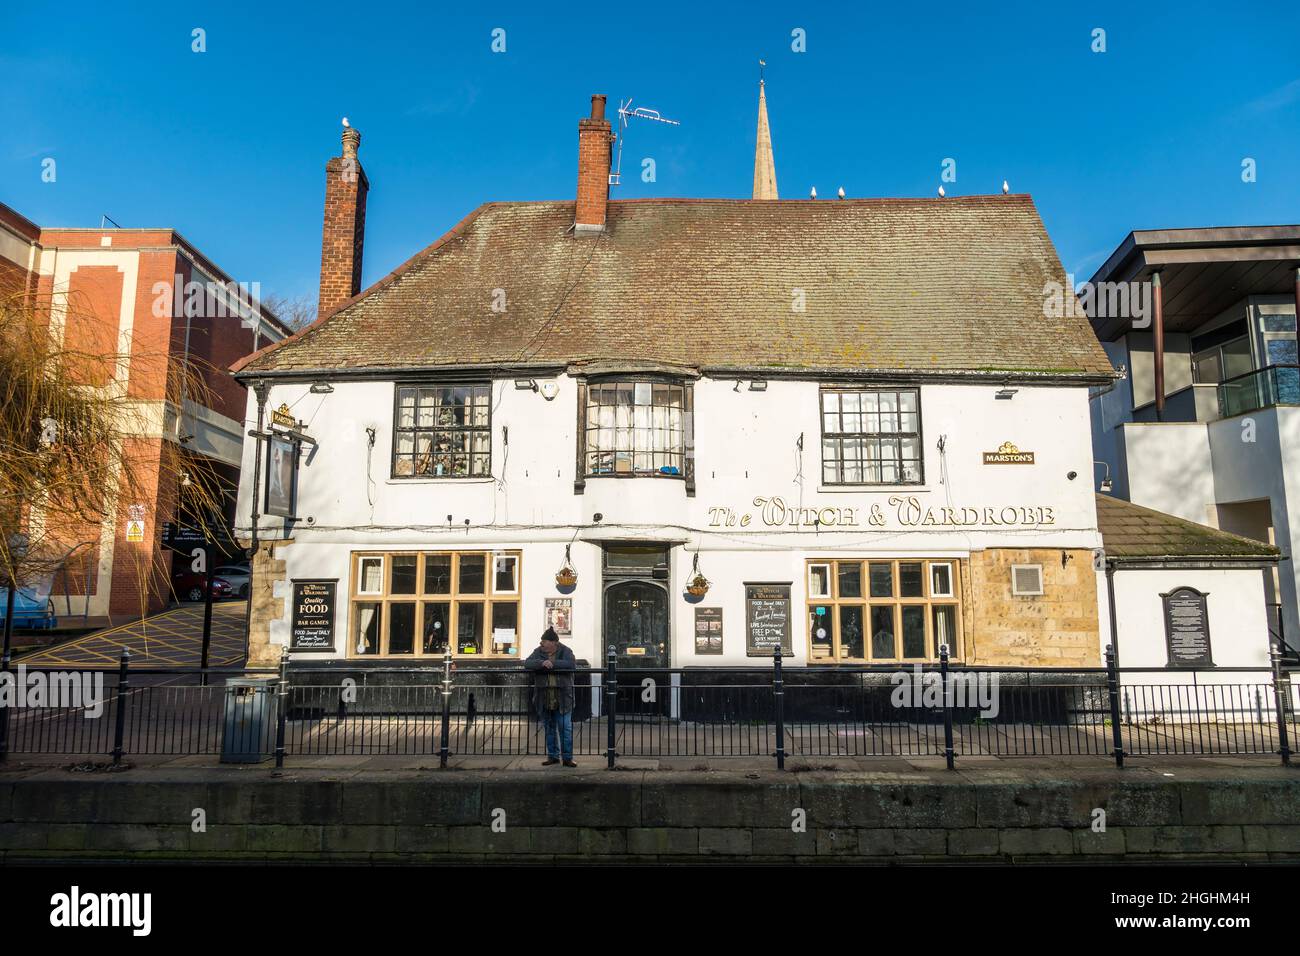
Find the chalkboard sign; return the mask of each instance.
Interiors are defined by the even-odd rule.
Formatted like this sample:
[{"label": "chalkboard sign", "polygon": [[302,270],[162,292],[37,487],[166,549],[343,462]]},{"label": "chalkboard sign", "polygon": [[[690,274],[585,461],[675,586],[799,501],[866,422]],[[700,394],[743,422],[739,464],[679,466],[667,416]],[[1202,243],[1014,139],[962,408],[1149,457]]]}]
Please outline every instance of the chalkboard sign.
[{"label": "chalkboard sign", "polygon": [[1183,587],[1162,595],[1164,609],[1169,662],[1169,666],[1178,667],[1213,666],[1211,652],[1206,599],[1208,595],[1190,587]]},{"label": "chalkboard sign", "polygon": [[695,649],[697,655],[719,655],[723,653],[723,627],[722,608],[710,607],[695,607]]},{"label": "chalkboard sign", "polygon": [[290,650],[335,651],[335,639],[334,632],[336,580],[299,580],[293,582],[293,611]]},{"label": "chalkboard sign", "polygon": [[791,641],[790,608],[791,601],[789,584],[746,584],[746,655],[752,657],[772,657],[777,646],[781,647],[783,656],[790,656],[793,652]]}]

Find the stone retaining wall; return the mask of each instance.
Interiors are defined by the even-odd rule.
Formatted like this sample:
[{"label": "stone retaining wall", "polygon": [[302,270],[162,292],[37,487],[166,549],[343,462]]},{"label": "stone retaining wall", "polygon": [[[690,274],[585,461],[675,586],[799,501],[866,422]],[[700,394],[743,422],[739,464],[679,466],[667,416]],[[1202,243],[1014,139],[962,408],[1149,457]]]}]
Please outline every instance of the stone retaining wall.
[{"label": "stone retaining wall", "polygon": [[[78,775],[62,771],[0,775],[0,860],[128,858],[187,861],[316,860],[465,862],[487,860],[548,863],[572,860],[691,862],[863,862],[1031,860],[1300,860],[1300,790],[1294,770],[1182,770],[1171,780],[1154,771],[1081,771],[1062,781],[1021,770],[954,773],[763,773],[630,771],[575,771],[563,779],[534,772],[476,771],[292,772],[276,778],[260,770],[161,770]],[[1091,829],[1096,807],[1106,810],[1106,832]],[[796,809],[806,813],[806,833],[792,829]],[[196,808],[205,813],[206,831],[192,828]]]}]

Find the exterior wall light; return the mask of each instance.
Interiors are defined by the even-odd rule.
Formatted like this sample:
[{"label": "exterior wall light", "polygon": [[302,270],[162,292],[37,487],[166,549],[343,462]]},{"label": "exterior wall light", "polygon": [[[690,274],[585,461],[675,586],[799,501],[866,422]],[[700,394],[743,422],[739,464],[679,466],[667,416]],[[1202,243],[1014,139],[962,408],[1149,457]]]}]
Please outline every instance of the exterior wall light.
[{"label": "exterior wall light", "polygon": [[1113,486],[1108,462],[1102,461],[1094,461],[1094,465],[1101,464],[1105,469],[1105,474],[1099,486],[1099,490],[1103,493],[1111,493]]},{"label": "exterior wall light", "polygon": [[995,398],[999,400],[1011,400],[1019,390],[1011,387],[1005,387],[995,392]]},{"label": "exterior wall light", "polygon": [[318,382],[312,384],[310,387],[310,392],[314,394],[328,394],[333,393],[334,390],[331,384],[327,382]]},{"label": "exterior wall light", "polygon": [[768,383],[764,380],[755,380],[750,382],[749,387],[749,391],[766,391]]},{"label": "exterior wall light", "polygon": [[514,387],[518,390],[527,390],[538,391],[538,385],[534,380],[528,379],[530,380],[514,380]]}]

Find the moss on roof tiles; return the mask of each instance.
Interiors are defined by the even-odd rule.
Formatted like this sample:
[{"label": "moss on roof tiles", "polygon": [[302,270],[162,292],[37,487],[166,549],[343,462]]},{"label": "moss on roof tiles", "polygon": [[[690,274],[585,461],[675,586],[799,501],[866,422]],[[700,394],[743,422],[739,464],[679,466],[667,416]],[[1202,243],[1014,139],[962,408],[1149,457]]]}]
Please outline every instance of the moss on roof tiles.
[{"label": "moss on roof tiles", "polygon": [[1216,529],[1144,507],[1107,495],[1097,495],[1098,523],[1107,557],[1121,559],[1160,558],[1238,558],[1275,559],[1280,555],[1278,549],[1263,542]]},{"label": "moss on roof tiles", "polygon": [[[244,372],[636,359],[696,366],[1053,374],[1109,376],[1114,372],[1085,318],[1044,316],[1044,286],[1067,278],[1029,196],[997,196],[959,198],[825,201],[639,200],[610,202],[607,231],[593,238],[572,234],[572,202],[489,203],[390,275],[308,330],[242,363]],[[506,312],[491,309],[498,288],[506,293]],[[804,312],[793,311],[796,290],[803,291]]]}]

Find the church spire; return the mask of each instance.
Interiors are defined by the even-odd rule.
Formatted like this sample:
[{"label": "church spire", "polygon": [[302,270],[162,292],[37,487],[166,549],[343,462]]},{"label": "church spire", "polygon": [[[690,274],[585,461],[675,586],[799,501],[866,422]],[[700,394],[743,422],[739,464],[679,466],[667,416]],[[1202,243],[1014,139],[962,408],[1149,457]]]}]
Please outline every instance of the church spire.
[{"label": "church spire", "polygon": [[774,200],[778,198],[773,152],[769,127],[763,79],[760,76],[757,134],[754,173],[753,194],[752,198],[756,200]]}]

